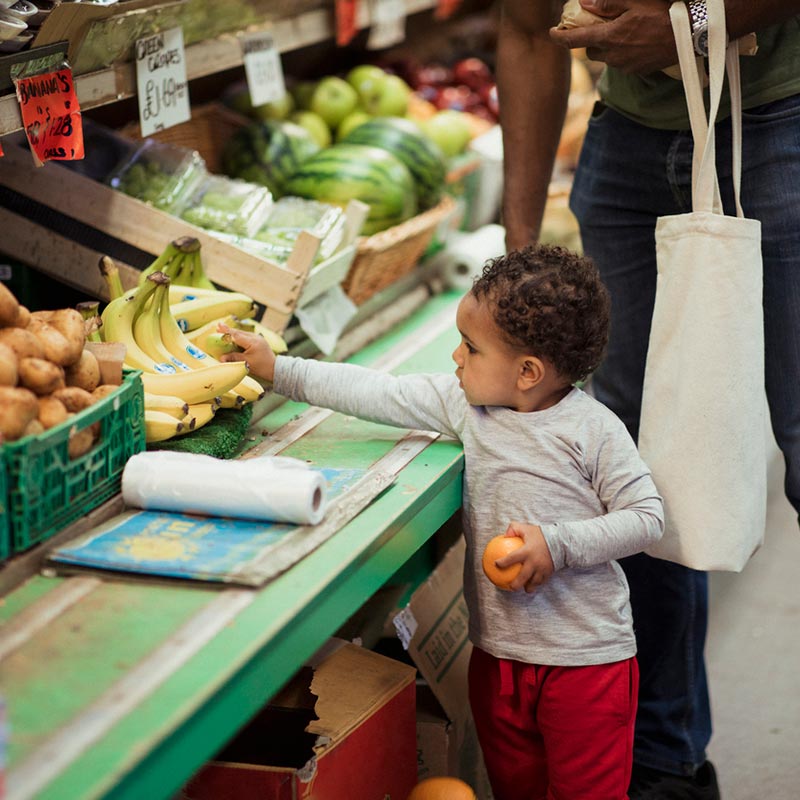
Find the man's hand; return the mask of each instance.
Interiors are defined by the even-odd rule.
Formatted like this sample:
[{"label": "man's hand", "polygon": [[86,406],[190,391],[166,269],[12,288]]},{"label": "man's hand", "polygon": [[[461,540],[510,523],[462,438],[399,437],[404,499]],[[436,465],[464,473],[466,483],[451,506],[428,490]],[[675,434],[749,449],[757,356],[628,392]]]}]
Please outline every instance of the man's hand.
[{"label": "man's hand", "polygon": [[513,553],[500,559],[495,562],[500,569],[522,562],[522,568],[518,576],[510,585],[510,590],[515,591],[524,588],[527,593],[532,593],[549,579],[555,570],[553,561],[540,527],[536,525],[518,522],[510,522],[504,536],[522,538],[525,544]]},{"label": "man's hand", "polygon": [[603,62],[626,73],[649,74],[677,63],[677,52],[669,15],[670,0],[580,0],[582,8],[609,21],[568,30],[550,29],[551,41],[572,49],[586,47],[589,59]]}]

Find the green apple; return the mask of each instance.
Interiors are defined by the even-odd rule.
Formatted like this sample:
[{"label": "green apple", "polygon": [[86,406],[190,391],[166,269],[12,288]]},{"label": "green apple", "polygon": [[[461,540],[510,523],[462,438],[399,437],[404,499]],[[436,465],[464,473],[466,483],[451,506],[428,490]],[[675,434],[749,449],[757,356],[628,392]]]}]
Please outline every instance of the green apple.
[{"label": "green apple", "polygon": [[368,121],[372,118],[366,111],[357,108],[341,121],[336,130],[336,140],[341,141],[349,133],[360,125]]},{"label": "green apple", "polygon": [[311,97],[317,84],[317,81],[299,81],[290,87],[290,92],[294,100],[295,108],[303,110],[308,110],[310,106]]},{"label": "green apple", "polygon": [[288,119],[306,129],[317,144],[322,148],[328,147],[332,140],[331,131],[324,119],[313,111],[300,110],[292,113]]},{"label": "green apple", "polygon": [[326,123],[332,129],[336,128],[341,121],[356,108],[358,101],[358,95],[355,89],[343,79],[335,76],[329,76],[320,80],[313,92],[310,103],[310,110],[318,114]]},{"label": "green apple", "polygon": [[471,127],[463,112],[451,109],[447,109],[438,112],[428,119],[419,121],[419,125],[423,131],[442,151],[446,157],[452,157],[464,151],[472,136]]},{"label": "green apple", "polygon": [[361,104],[368,113],[374,116],[396,116],[401,117],[406,114],[411,93],[411,89],[399,76],[384,74],[382,79],[373,78],[365,82],[359,95]]},{"label": "green apple", "polygon": [[369,64],[362,64],[351,69],[346,76],[346,80],[360,93],[363,86],[370,81],[381,81],[386,75],[385,71],[377,66]]},{"label": "green apple", "polygon": [[225,100],[226,104],[232,109],[243,115],[249,116],[252,114],[253,108],[249,92],[246,87],[227,96]]},{"label": "green apple", "polygon": [[269,102],[258,106],[254,106],[250,115],[261,121],[286,119],[294,109],[294,100],[288,92],[278,100]]}]

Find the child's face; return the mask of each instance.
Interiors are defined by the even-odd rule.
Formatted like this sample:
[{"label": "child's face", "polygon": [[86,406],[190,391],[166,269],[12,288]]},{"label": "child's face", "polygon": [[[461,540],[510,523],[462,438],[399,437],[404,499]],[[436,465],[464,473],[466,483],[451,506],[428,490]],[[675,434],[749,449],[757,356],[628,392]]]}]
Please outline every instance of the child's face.
[{"label": "child's face", "polygon": [[461,342],[452,355],[457,367],[455,373],[470,405],[515,407],[518,398],[517,386],[521,357],[503,338],[492,316],[485,299],[478,300],[472,293],[467,293],[460,302],[457,312],[456,324],[461,336]]}]

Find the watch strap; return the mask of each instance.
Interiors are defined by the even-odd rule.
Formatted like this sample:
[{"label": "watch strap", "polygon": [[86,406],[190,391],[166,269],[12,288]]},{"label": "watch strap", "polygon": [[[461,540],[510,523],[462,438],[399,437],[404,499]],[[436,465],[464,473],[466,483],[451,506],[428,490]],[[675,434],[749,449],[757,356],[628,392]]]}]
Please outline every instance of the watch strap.
[{"label": "watch strap", "polygon": [[706,0],[688,0],[688,8],[691,22],[692,38],[695,53],[700,56],[708,57],[708,20]]}]

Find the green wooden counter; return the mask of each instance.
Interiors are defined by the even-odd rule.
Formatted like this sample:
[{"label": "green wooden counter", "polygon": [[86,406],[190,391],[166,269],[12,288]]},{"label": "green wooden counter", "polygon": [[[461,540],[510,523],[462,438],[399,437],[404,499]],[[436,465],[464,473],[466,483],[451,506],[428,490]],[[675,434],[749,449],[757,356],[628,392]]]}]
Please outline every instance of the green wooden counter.
[{"label": "green wooden counter", "polygon": [[[168,798],[252,716],[296,671],[460,506],[462,461],[460,444],[437,440],[404,467],[393,486],[323,545],[261,589],[222,589],[182,582],[172,583],[109,577],[32,578],[0,601],[0,691],[6,703],[10,737],[7,771],[8,799]],[[451,353],[458,340],[454,325],[456,294],[437,295],[404,322],[349,360],[358,364],[380,364],[388,352],[401,355],[395,372],[452,370]],[[389,451],[406,432],[333,414],[293,444],[282,454],[338,466],[367,467]],[[265,432],[273,433],[307,407],[288,402],[259,421]]]}]

